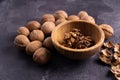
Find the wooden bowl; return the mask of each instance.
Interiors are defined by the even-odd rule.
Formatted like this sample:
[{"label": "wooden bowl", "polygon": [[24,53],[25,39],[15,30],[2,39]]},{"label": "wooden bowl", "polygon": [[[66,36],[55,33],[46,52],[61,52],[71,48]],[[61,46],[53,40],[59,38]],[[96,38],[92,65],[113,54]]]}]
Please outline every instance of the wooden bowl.
[{"label": "wooden bowl", "polygon": [[[59,53],[62,54],[67,57],[71,59],[79,60],[88,58],[92,56],[96,53],[98,52],[102,45],[104,41],[104,37],[105,38],[103,30],[99,27],[98,26],[98,25],[88,22],[79,20],[80,21],[70,21],[62,23],[57,26],[56,27],[53,31],[52,34],[51,39],[52,37],[53,44]],[[87,34],[87,36],[91,36],[91,38],[95,41],[95,45],[92,46],[88,48],[82,49],[74,49],[66,47],[61,44],[63,42],[65,33],[67,33],[71,31],[73,27],[74,28],[80,29],[81,33],[86,36]]]}]

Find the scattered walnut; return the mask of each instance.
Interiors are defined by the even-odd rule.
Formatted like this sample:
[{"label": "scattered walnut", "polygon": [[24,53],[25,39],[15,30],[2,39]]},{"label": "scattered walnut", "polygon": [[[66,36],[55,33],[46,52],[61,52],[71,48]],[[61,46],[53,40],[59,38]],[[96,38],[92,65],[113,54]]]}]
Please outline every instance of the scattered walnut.
[{"label": "scattered walnut", "polygon": [[53,50],[54,48],[51,37],[47,37],[43,42],[43,46],[47,48],[48,49]]},{"label": "scattered walnut", "polygon": [[25,48],[30,42],[28,38],[24,35],[20,35],[16,36],[16,38],[14,40],[14,44],[19,47],[21,48]]},{"label": "scattered walnut", "polygon": [[118,43],[114,44],[114,52],[119,52],[120,50],[120,44],[116,44]]},{"label": "scattered walnut", "polygon": [[104,31],[105,37],[107,39],[111,37],[112,35],[113,37],[114,31],[113,29],[110,25],[106,24],[102,24],[98,26]]},{"label": "scattered walnut", "polygon": [[113,48],[114,46],[115,45],[111,42],[109,41],[105,43],[104,42],[103,47],[108,48]]},{"label": "scattered walnut", "polygon": [[42,41],[44,40],[44,33],[40,30],[34,30],[30,33],[30,37],[29,35],[31,41],[37,40]]},{"label": "scattered walnut", "polygon": [[41,22],[42,24],[47,21],[54,22],[55,22],[55,16],[54,18],[53,14],[44,14],[41,19]]},{"label": "scattered walnut", "polygon": [[42,43],[39,41],[33,41],[29,43],[26,47],[26,53],[29,55],[33,55],[33,54],[38,48],[42,47]]},{"label": "scattered walnut", "polygon": [[21,35],[19,34],[23,35],[28,36],[30,33],[28,29],[24,26],[23,26],[19,27],[19,29],[17,31],[18,35]]},{"label": "scattered walnut", "polygon": [[46,21],[48,22],[46,22],[41,26],[41,30],[45,33],[44,34],[48,36],[51,35],[51,34],[55,27],[55,24],[52,22]]},{"label": "scattered walnut", "polygon": [[69,20],[79,20],[79,17],[75,15],[71,15],[66,19]]},{"label": "scattered walnut", "polygon": [[[103,49],[100,54],[99,56],[100,60],[107,64],[110,64],[111,66],[111,72],[115,75],[116,79],[120,80],[118,79],[120,79],[120,45],[117,43],[113,44],[113,43],[109,41],[109,42],[104,43],[104,47],[107,49]],[[111,49],[111,53],[110,51]]]},{"label": "scattered walnut", "polygon": [[36,63],[45,64],[49,61],[51,55],[50,51],[45,48],[41,47],[42,48],[37,49],[33,55],[33,59]]},{"label": "scattered walnut", "polygon": [[80,11],[78,14],[78,16],[80,19],[85,16],[88,16],[88,13],[85,11]]},{"label": "scattered walnut", "polygon": [[29,21],[26,26],[30,31],[32,31],[40,28],[41,24],[37,21]]},{"label": "scattered walnut", "polygon": [[112,56],[112,53],[107,49],[103,49],[100,54],[99,56],[100,60],[107,64],[111,64],[113,62],[111,62],[113,54]]},{"label": "scattered walnut", "polygon": [[68,14],[63,10],[60,10],[56,11],[54,15],[56,20],[61,18],[65,18],[65,20],[68,16]]}]

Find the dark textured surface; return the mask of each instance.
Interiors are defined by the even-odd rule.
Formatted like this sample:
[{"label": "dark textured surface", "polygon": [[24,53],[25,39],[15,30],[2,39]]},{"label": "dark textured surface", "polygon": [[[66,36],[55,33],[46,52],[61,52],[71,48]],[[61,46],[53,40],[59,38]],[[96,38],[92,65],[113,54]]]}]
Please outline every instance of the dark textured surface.
[{"label": "dark textured surface", "polygon": [[106,64],[101,63],[98,58],[98,54],[84,61],[71,61],[56,53],[53,53],[53,58],[50,63],[44,66],[41,66],[33,62],[31,57],[27,55],[23,52],[19,50],[14,46],[13,41],[16,35],[16,30],[17,30],[19,26],[25,25],[29,20],[38,19],[44,14],[47,13],[54,13],[54,11],[61,9],[65,10],[70,14],[76,14],[81,10],[85,10],[97,20],[95,21],[99,24],[103,23],[107,23],[114,27],[115,34],[110,40],[114,42],[120,43],[119,38],[120,40],[120,31],[119,33],[120,27],[120,0],[0,0],[0,80],[115,80],[115,79],[111,72],[109,71],[110,67],[105,65]]}]

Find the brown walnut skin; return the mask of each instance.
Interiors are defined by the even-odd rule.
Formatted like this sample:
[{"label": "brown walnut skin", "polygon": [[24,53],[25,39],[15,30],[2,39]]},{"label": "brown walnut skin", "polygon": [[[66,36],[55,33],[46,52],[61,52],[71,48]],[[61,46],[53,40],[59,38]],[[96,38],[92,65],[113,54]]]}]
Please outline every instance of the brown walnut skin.
[{"label": "brown walnut skin", "polygon": [[88,16],[88,13],[85,11],[80,11],[78,14],[78,16],[80,19],[85,16]]},{"label": "brown walnut skin", "polygon": [[105,35],[105,39],[107,39],[113,36],[114,35],[114,31],[112,27],[110,25],[106,24],[102,24],[98,26],[103,30]]},{"label": "brown walnut skin", "polygon": [[26,26],[22,26],[18,28],[20,29],[17,30],[18,35],[21,35],[19,34],[27,36],[30,34],[30,30],[29,32],[28,28],[24,27]]},{"label": "brown walnut skin", "polygon": [[30,34],[29,39],[30,37],[31,42],[32,41],[38,40],[42,42],[44,39],[44,33],[40,30],[33,30]]},{"label": "brown walnut skin", "polygon": [[55,24],[52,22],[46,21],[48,22],[45,22],[41,27],[42,32],[43,31],[46,36],[50,36],[55,27]]},{"label": "brown walnut skin", "polygon": [[47,37],[43,42],[43,46],[50,50],[53,50],[54,48],[51,37]]},{"label": "brown walnut skin", "polygon": [[29,55],[33,55],[33,54],[38,48],[42,47],[42,43],[41,42],[36,40],[37,41],[33,41],[29,43],[26,47],[26,53]]},{"label": "brown walnut skin", "polygon": [[18,47],[22,48],[21,49],[26,47],[30,42],[28,38],[24,35],[17,35],[14,40],[14,44]]},{"label": "brown walnut skin", "polygon": [[33,55],[33,60],[37,63],[41,64],[42,65],[47,63],[50,59],[51,55],[50,51],[43,47],[42,47],[38,49],[37,49]]},{"label": "brown walnut skin", "polygon": [[36,30],[40,28],[41,24],[37,21],[29,21],[26,26],[30,31]]},{"label": "brown walnut skin", "polygon": [[56,20],[62,18],[66,18],[64,19],[68,18],[68,16],[67,12],[66,12],[63,10],[60,10],[56,11],[54,15]]},{"label": "brown walnut skin", "polygon": [[66,19],[69,20],[79,20],[79,17],[75,15],[71,15]]},{"label": "brown walnut skin", "polygon": [[41,22],[42,24],[47,21],[54,22],[55,22],[55,17],[51,14],[44,14],[41,19]]}]

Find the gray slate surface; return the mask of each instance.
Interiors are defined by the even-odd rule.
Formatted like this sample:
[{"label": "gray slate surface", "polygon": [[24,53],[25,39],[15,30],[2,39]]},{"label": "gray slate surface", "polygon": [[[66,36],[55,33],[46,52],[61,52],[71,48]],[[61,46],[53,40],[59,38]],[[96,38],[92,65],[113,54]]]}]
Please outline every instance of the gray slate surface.
[{"label": "gray slate surface", "polygon": [[47,65],[43,66],[37,64],[33,62],[31,57],[25,54],[25,52],[19,50],[14,46],[13,41],[16,35],[16,31],[20,26],[25,25],[28,21],[33,20],[39,19],[43,14],[48,13],[54,13],[54,11],[61,9],[65,10],[70,14],[76,14],[81,10],[85,10],[97,20],[95,21],[99,24],[104,23],[110,24],[114,28],[115,34],[110,40],[114,42],[120,43],[119,38],[120,40],[120,31],[119,33],[120,27],[120,0],[0,0],[0,80],[115,80],[113,74],[109,71],[110,67],[111,66],[107,66],[100,61],[97,54],[89,59],[88,59],[84,61],[73,61],[66,58],[56,52],[53,52],[53,58]]}]

